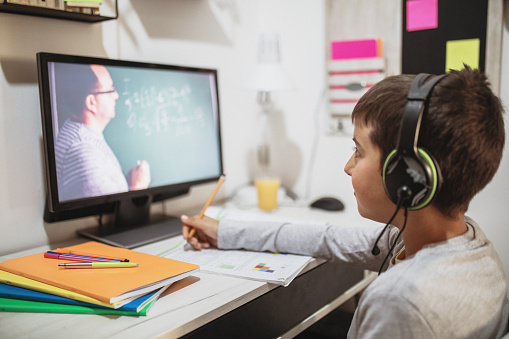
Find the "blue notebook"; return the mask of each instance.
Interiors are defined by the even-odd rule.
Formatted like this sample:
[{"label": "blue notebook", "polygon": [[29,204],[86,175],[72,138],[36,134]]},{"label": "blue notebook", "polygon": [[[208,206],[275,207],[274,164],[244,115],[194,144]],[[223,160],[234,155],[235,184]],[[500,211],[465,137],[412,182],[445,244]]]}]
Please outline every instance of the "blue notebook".
[{"label": "blue notebook", "polygon": [[[71,299],[55,295],[40,292],[18,287],[0,283],[0,297],[5,298],[23,300],[62,304],[100,308],[108,308],[106,307],[92,304]],[[152,301],[155,301],[166,288],[164,287],[134,300],[122,306],[117,310],[136,312],[140,312],[146,305]]]}]

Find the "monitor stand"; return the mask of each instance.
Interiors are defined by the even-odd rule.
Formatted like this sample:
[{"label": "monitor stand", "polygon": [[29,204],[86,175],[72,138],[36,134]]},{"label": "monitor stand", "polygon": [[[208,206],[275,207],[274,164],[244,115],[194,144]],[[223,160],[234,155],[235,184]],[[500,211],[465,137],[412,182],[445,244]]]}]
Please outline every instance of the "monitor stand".
[{"label": "monitor stand", "polygon": [[150,208],[152,201],[152,196],[141,196],[143,197],[127,198],[115,203],[114,218],[113,224],[105,225],[102,224],[102,218],[99,218],[99,226],[85,230],[77,231],[80,235],[115,246],[127,248],[132,248],[175,236],[181,233],[182,227],[182,223],[180,219],[172,216],[162,215],[151,215]]},{"label": "monitor stand", "polygon": [[170,217],[166,216],[166,218],[141,226],[122,229],[114,226],[115,225],[105,225],[79,230],[78,234],[85,237],[114,246],[121,247],[129,249],[147,244],[178,235],[182,233],[182,223],[180,219],[176,217]]}]

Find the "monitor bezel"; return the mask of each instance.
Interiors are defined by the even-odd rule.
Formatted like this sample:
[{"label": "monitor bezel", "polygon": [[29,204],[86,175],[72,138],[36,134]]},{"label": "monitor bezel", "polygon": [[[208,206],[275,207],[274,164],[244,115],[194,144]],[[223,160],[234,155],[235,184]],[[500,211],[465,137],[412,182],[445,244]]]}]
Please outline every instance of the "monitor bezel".
[{"label": "monitor bezel", "polygon": [[[59,221],[114,212],[117,204],[124,200],[149,199],[150,203],[164,200],[185,194],[194,186],[218,180],[223,171],[223,160],[221,140],[220,110],[217,69],[172,65],[94,57],[63,54],[40,52],[37,56],[38,78],[42,122],[47,198],[45,216],[45,220],[49,222]],[[97,64],[107,66],[116,66],[157,70],[182,71],[205,73],[213,75],[215,90],[215,98],[217,106],[216,119],[218,138],[220,174],[209,177],[183,183],[152,187],[145,189],[85,198],[67,201],[60,201],[58,193],[55,154],[54,145],[53,114],[50,87],[50,77],[48,65],[52,62],[57,62],[81,64]]]}]

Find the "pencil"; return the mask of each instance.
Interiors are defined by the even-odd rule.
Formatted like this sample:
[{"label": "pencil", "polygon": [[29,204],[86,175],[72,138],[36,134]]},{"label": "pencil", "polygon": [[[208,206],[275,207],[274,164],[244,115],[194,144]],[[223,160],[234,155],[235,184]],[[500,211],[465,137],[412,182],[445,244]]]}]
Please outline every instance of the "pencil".
[{"label": "pencil", "polygon": [[138,265],[137,263],[125,262],[81,262],[79,263],[63,263],[58,265],[59,267],[70,268],[127,268],[139,266]]},{"label": "pencil", "polygon": [[[209,207],[218,191],[222,184],[225,178],[225,174],[222,174],[219,178],[218,182],[217,182],[216,186],[204,206],[199,215],[199,218],[202,219],[204,215],[207,208]],[[192,228],[188,235],[188,239],[194,236],[195,230],[195,228]]]}]

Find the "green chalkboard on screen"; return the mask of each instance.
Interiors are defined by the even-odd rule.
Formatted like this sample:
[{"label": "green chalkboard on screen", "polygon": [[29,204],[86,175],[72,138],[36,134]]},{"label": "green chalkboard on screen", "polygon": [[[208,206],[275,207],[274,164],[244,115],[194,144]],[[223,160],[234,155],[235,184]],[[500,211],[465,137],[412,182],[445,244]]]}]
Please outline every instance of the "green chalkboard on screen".
[{"label": "green chalkboard on screen", "polygon": [[[221,164],[217,161],[220,150],[218,130],[218,121],[215,83],[211,85],[213,79],[209,73],[168,71],[126,68],[110,66],[108,68],[119,96],[116,102],[116,114],[104,131],[104,136],[120,163],[125,174],[140,161],[144,160],[149,163],[151,171],[151,187],[189,181],[190,178],[209,178],[220,174]],[[215,164],[214,168],[203,164]]]}]

